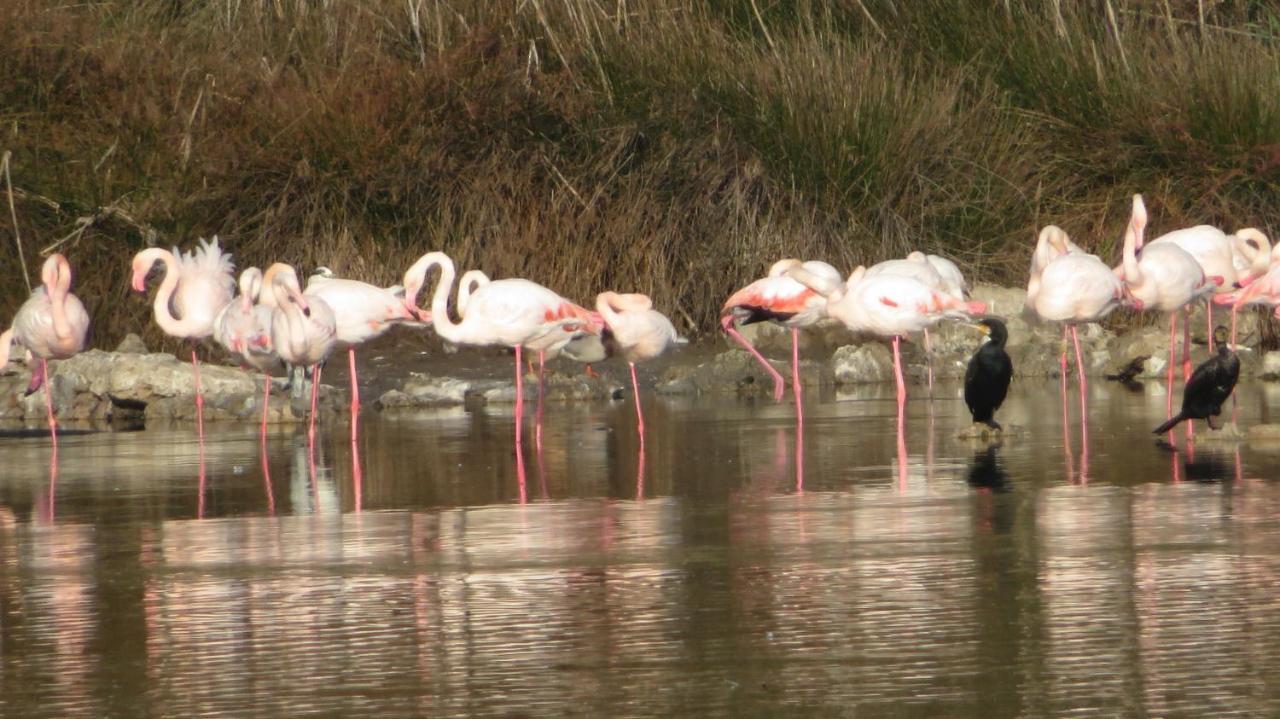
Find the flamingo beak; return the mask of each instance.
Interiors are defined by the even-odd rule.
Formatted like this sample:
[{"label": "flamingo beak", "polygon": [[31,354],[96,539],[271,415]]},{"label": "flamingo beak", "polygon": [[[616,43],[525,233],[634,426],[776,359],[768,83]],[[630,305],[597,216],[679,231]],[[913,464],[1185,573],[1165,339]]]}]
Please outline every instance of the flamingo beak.
[{"label": "flamingo beak", "polygon": [[146,289],[145,281],[147,272],[141,272],[134,270],[131,281],[131,289],[137,292],[145,293]]}]

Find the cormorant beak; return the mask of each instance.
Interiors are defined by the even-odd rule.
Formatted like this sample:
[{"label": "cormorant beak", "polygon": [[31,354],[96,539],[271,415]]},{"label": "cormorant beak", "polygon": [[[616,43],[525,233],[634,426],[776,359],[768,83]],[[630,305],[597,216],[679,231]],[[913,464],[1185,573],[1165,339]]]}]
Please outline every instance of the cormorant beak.
[{"label": "cormorant beak", "polygon": [[964,323],[965,325],[980,332],[984,335],[989,335],[991,331],[990,327],[987,325],[979,323]]}]

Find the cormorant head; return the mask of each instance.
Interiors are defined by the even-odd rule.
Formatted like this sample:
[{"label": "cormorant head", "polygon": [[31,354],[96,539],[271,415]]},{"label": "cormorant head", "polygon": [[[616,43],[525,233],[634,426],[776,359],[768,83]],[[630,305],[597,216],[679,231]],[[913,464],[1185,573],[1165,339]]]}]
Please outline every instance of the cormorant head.
[{"label": "cormorant head", "polygon": [[1227,327],[1219,325],[1215,327],[1213,335],[1214,342],[1218,344],[1218,346],[1224,350],[1230,350],[1228,342],[1229,338],[1229,333]]},{"label": "cormorant head", "polygon": [[1002,320],[994,317],[985,317],[972,326],[987,335],[992,343],[998,346],[1002,346],[1006,343],[1008,336],[1008,332],[1006,326]]}]

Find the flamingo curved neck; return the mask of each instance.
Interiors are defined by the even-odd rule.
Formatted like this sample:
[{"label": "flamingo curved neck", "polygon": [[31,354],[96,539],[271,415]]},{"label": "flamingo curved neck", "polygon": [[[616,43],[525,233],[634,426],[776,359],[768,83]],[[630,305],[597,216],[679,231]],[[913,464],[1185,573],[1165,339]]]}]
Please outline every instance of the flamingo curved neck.
[{"label": "flamingo curved neck", "polygon": [[448,256],[441,252],[435,252],[427,254],[420,260],[423,278],[432,266],[439,266],[440,274],[432,296],[431,309],[433,326],[441,337],[453,342],[460,342],[464,340],[464,333],[460,323],[455,323],[448,311],[448,301],[456,274],[454,263]]},{"label": "flamingo curved neck", "polygon": [[153,309],[155,321],[166,334],[177,337],[187,337],[190,329],[189,324],[173,316],[170,308],[172,299],[180,280],[180,266],[175,256],[170,252],[161,248],[153,248],[143,252],[142,256],[149,268],[157,259],[165,264],[165,275],[153,301]]}]

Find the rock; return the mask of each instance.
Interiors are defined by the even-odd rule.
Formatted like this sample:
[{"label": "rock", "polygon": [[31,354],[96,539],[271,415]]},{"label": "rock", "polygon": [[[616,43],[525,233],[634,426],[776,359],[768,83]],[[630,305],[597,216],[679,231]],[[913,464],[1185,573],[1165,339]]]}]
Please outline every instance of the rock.
[{"label": "rock", "polygon": [[[55,410],[65,420],[111,421],[144,419],[186,421],[195,419],[194,376],[190,364],[167,354],[116,353],[90,349],[70,359],[49,363]],[[206,421],[259,420],[261,375],[226,366],[201,364],[201,377],[205,401],[204,416]],[[45,417],[43,393],[20,397],[29,379],[29,371],[0,380],[0,418],[37,420]],[[290,397],[272,394],[267,421],[296,423],[306,414],[290,409]],[[322,414],[342,408],[341,394],[329,386],[321,386],[319,407]]]},{"label": "rock", "polygon": [[[761,367],[754,357],[744,350],[734,350],[720,353],[710,360],[691,368],[677,367],[669,371],[665,378],[656,383],[655,390],[661,394],[689,394],[734,392],[751,395],[771,395],[774,389],[774,381]],[[800,366],[802,382],[810,385],[823,383],[826,379],[823,364],[811,361],[802,361]],[[790,370],[787,364],[775,361],[770,364],[784,376],[789,374]]]},{"label": "rock", "polygon": [[[387,409],[458,405],[479,401],[489,403],[513,403],[515,398],[514,381],[489,379],[467,380],[445,376],[431,376],[420,373],[411,373],[410,378],[401,389],[393,389],[383,394],[374,404],[378,409]],[[547,372],[544,401],[562,401],[608,399],[621,396],[622,386],[600,377],[589,377],[584,374],[569,374]],[[530,374],[525,377],[524,392],[526,400],[537,400],[537,375]]]},{"label": "rock", "polygon": [[831,361],[836,384],[853,384],[890,381],[894,380],[893,360],[890,349],[882,343],[867,343],[859,345],[847,345],[836,350]]},{"label": "rock", "polygon": [[119,344],[115,350],[116,353],[135,354],[147,354],[148,350],[139,335],[130,332]]}]

